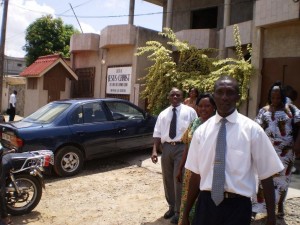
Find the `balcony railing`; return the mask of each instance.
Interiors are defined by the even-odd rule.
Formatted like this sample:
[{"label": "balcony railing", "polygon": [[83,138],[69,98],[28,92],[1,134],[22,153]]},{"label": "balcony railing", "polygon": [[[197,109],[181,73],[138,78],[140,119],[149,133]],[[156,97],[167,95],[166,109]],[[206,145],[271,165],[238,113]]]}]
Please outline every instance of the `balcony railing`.
[{"label": "balcony railing", "polygon": [[270,25],[276,23],[286,22],[295,20],[299,20],[300,9],[299,2],[295,2],[291,0],[287,1],[288,0],[259,0],[261,1],[256,1],[255,12],[255,17],[254,15],[255,21],[255,26],[261,26]]},{"label": "balcony railing", "polygon": [[85,33],[83,34],[76,34],[71,37],[70,46],[70,50],[71,52],[84,51],[97,51],[99,48],[100,35],[91,33]]},{"label": "balcony railing", "polygon": [[[242,45],[248,44],[252,42],[252,21],[245,21],[247,22],[243,22],[236,25],[238,25],[241,42]],[[226,32],[225,47],[231,47],[235,46],[234,36],[233,32],[235,31],[233,29],[234,25],[232,25],[226,27]]]},{"label": "balcony railing", "polygon": [[180,41],[187,41],[190,45],[194,46],[199,49],[210,48],[216,48],[216,37],[217,33],[216,30],[212,29],[191,29],[187,30],[182,30],[178,32],[175,33],[177,37]]},{"label": "balcony railing", "polygon": [[101,31],[100,46],[100,48],[105,48],[118,45],[118,46],[123,45],[135,45],[136,39],[136,34],[137,30],[135,26],[128,24],[126,25],[116,25],[108,26]]}]

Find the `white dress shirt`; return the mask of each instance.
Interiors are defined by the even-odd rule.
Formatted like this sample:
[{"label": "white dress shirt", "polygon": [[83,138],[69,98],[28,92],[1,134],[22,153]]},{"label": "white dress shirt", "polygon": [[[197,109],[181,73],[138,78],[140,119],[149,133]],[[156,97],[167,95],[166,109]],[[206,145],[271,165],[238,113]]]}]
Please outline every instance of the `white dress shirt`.
[{"label": "white dress shirt", "polygon": [[187,106],[183,104],[178,105],[176,108],[177,121],[176,126],[176,137],[173,139],[170,138],[169,135],[170,124],[172,119],[173,113],[172,109],[175,107],[171,106],[170,106],[161,112],[158,117],[157,120],[154,130],[153,137],[161,138],[161,143],[168,142],[176,142],[181,141],[181,138],[183,134],[188,127],[191,122],[197,117],[197,114],[195,110],[191,107]]},{"label": "white dress shirt", "polygon": [[[226,124],[226,134],[227,148],[225,164],[225,191],[234,193],[249,197],[252,197],[256,191],[256,176],[261,180],[269,177],[284,169],[284,168],[269,139],[262,128],[256,123],[236,111],[225,118],[229,121]],[[191,143],[185,167],[195,173],[200,174],[201,179],[200,184],[200,190],[211,190],[215,155],[216,141],[221,122],[222,117],[216,114],[199,127],[194,133]]]},{"label": "white dress shirt", "polygon": [[9,103],[12,104],[12,105],[15,109],[16,105],[16,96],[13,92],[10,96]]}]

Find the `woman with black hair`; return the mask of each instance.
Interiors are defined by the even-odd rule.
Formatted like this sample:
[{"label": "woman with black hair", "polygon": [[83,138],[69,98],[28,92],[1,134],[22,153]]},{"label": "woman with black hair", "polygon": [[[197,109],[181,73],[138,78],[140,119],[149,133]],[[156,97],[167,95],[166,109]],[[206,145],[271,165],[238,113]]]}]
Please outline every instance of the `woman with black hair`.
[{"label": "woman with black hair", "polygon": [[[296,146],[294,144],[292,123],[300,127],[300,112],[298,108],[291,104],[286,104],[286,98],[284,90],[280,82],[276,82],[271,87],[268,94],[268,105],[260,109],[255,121],[262,127],[272,143],[280,159],[284,166],[284,170],[279,173],[274,175],[273,178],[275,189],[275,194],[278,212],[277,215],[280,219],[284,217],[284,203],[289,185],[291,180],[292,169],[294,163]],[[263,213],[266,209],[263,192],[260,184],[257,195],[257,199],[253,201],[253,205],[252,209],[253,213],[253,219],[257,213]],[[295,143],[299,143],[299,134],[296,138],[298,138]]]},{"label": "woman with black hair", "polygon": [[[191,142],[194,131],[202,124],[212,116],[214,115],[216,110],[216,106],[212,96],[211,94],[202,94],[197,98],[196,105],[196,111],[198,115],[198,118],[197,118],[190,124],[188,128],[185,132],[182,137],[182,140],[185,145],[185,147],[184,151],[182,155],[182,159],[179,166],[178,172],[176,177],[178,182],[183,182],[182,189],[181,205],[180,210],[179,223],[177,224],[181,224],[182,217],[185,207],[186,203],[188,186],[191,175],[191,171],[185,169],[185,171],[183,179],[182,178],[182,173],[187,157],[190,142]],[[190,214],[190,220],[192,220],[194,212],[194,206]]]}]

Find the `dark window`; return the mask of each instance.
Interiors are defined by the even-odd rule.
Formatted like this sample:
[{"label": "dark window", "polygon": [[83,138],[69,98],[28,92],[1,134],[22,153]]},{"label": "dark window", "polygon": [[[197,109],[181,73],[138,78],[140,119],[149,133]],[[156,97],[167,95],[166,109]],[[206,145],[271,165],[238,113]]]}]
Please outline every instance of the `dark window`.
[{"label": "dark window", "polygon": [[17,64],[18,67],[22,67],[22,64],[20,63]]},{"label": "dark window", "polygon": [[75,70],[75,74],[76,73],[78,77],[78,81],[73,81],[72,84],[73,91],[72,96],[74,98],[93,97],[94,97],[94,84],[95,72],[95,68],[93,67],[91,68],[80,68]]},{"label": "dark window", "polygon": [[203,9],[192,11],[192,29],[208,29],[217,28],[218,9],[218,7],[215,7],[211,8]]},{"label": "dark window", "polygon": [[128,104],[121,102],[105,102],[109,109],[112,113],[114,120],[129,120],[144,119],[144,117],[143,113],[134,107]]}]

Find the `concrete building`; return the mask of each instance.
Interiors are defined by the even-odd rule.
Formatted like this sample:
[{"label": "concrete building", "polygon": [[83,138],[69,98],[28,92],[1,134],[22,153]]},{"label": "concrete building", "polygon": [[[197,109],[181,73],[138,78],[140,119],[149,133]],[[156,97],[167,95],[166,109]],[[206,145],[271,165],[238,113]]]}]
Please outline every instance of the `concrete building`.
[{"label": "concrete building", "polygon": [[71,57],[72,67],[78,77],[78,82],[74,82],[71,97],[113,97],[126,99],[145,109],[145,101],[139,98],[139,94],[142,88],[140,78],[144,77],[147,73],[146,68],[151,65],[145,56],[136,57],[137,47],[145,46],[146,41],[151,40],[155,40],[164,41],[163,37],[159,36],[157,31],[150,30],[142,27],[138,27],[131,24],[120,25],[108,26],[101,31],[101,35],[97,34],[76,34],[72,36],[70,44]]},{"label": "concrete building", "polygon": [[25,58],[13,57],[8,56],[4,56],[4,75],[12,75],[16,76],[22,72],[26,67],[26,65]]},{"label": "concrete building", "polygon": [[[300,22],[299,18],[300,12],[300,5],[299,0],[232,0],[188,0],[184,1],[180,0],[144,0],[163,7],[164,14],[163,19],[163,25],[172,29],[176,34],[179,39],[187,41],[199,48],[215,47],[220,49],[220,57],[224,58],[232,55],[234,47],[233,30],[233,25],[238,24],[240,32],[242,44],[245,46],[251,42],[253,50],[251,61],[256,70],[256,75],[252,78],[250,89],[250,98],[246,108],[245,106],[242,111],[251,118],[255,117],[258,108],[266,104],[267,98],[267,93],[270,86],[274,81],[281,80],[283,84],[293,86],[300,94]],[[299,97],[295,103],[300,107],[300,101]]]},{"label": "concrete building", "polygon": [[17,99],[16,113],[22,115],[23,115],[24,111],[24,91],[26,80],[23,78],[18,76],[26,67],[26,65],[25,58],[13,57],[8,56],[4,56],[4,73],[2,91],[2,112],[0,113],[4,113],[9,105],[9,97],[11,93],[15,90],[18,92]]}]

